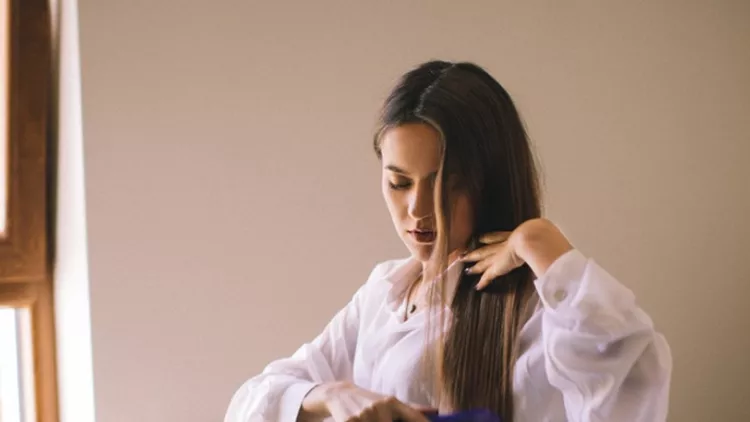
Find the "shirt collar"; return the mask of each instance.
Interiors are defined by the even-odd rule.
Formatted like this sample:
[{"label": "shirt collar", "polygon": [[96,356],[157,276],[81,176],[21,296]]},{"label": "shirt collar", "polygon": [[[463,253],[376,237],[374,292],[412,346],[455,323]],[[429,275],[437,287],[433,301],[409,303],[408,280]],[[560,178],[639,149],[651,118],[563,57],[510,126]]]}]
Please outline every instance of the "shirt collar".
[{"label": "shirt collar", "polygon": [[[407,291],[412,283],[418,278],[422,270],[422,263],[412,257],[410,257],[399,262],[384,275],[382,279],[391,284],[387,297],[387,304],[392,311],[396,311],[401,304]],[[454,260],[448,267],[446,271],[446,293],[448,298],[452,298],[459,280],[463,266],[461,260]]]}]

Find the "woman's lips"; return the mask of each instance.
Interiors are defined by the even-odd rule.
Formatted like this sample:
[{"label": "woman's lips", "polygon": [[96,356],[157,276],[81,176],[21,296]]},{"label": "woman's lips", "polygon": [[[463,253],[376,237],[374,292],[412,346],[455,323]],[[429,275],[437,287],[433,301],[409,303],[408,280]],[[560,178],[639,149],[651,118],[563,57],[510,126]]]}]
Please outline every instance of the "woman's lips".
[{"label": "woman's lips", "polygon": [[433,243],[435,239],[436,235],[435,231],[429,230],[424,230],[418,229],[416,230],[410,230],[409,233],[415,240],[418,243]]}]

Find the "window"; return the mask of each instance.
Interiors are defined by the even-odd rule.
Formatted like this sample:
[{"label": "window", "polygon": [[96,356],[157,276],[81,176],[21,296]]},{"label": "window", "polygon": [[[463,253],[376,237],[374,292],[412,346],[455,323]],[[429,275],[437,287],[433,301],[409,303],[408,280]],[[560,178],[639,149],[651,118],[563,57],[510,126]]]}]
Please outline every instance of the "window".
[{"label": "window", "polygon": [[33,368],[31,348],[28,311],[23,309],[14,309],[9,308],[0,308],[0,362],[0,422],[20,422],[26,420],[33,420],[35,415],[35,407],[33,401],[33,383],[29,382],[33,379]]},{"label": "window", "polygon": [[51,221],[53,197],[50,187],[53,174],[52,158],[54,133],[50,116],[54,115],[52,90],[53,70],[51,14],[49,0],[0,0],[0,104],[0,226],[0,422],[55,422],[57,418],[56,382],[51,264]]}]

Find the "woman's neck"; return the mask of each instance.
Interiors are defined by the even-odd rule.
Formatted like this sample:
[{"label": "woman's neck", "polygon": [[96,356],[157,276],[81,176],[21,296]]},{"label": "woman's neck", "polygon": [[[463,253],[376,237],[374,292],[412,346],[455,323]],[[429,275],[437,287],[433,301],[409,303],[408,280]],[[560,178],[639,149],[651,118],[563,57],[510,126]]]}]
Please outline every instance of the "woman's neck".
[{"label": "woman's neck", "polygon": [[[422,269],[421,274],[424,279],[429,280],[436,280],[440,274],[431,274],[432,271],[438,271],[438,269],[431,269],[435,267],[433,267],[428,260],[421,262]],[[465,249],[457,249],[450,253],[447,260],[446,267],[441,270],[445,270],[451,266],[465,253]]]}]

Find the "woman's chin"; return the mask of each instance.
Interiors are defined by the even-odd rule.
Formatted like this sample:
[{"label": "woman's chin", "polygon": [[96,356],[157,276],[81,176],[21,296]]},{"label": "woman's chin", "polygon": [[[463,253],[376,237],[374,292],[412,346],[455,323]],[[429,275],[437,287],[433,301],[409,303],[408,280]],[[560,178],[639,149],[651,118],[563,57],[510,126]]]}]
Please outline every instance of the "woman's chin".
[{"label": "woman's chin", "polygon": [[[410,251],[413,258],[421,262],[425,263],[429,261],[433,258],[432,254],[434,250],[435,243],[410,243],[406,245]],[[466,251],[466,246],[457,245],[459,246],[451,245],[448,261],[452,262],[461,257]]]},{"label": "woman's chin", "polygon": [[431,244],[413,244],[409,246],[410,251],[413,258],[420,262],[427,263],[431,258],[432,252],[434,248],[434,245],[430,243]]}]

